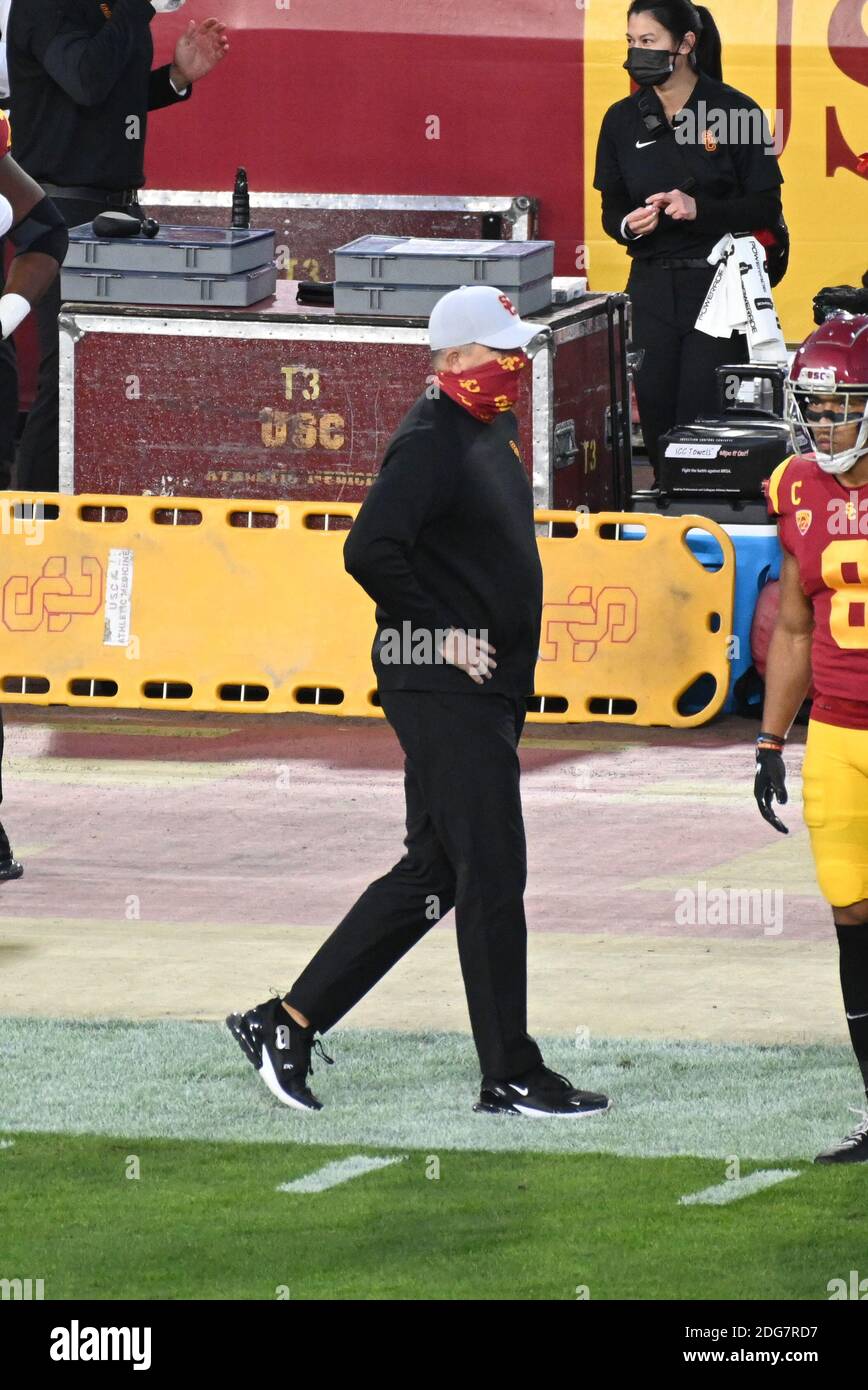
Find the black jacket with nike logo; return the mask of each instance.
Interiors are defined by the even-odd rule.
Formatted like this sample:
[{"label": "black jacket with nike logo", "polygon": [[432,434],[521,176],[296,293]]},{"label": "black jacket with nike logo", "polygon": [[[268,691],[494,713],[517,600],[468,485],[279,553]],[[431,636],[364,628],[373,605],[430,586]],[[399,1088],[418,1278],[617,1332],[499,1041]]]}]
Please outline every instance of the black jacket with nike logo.
[{"label": "black jacket with nike logo", "polygon": [[[760,108],[752,99],[728,85],[701,74],[684,108],[690,140],[678,141],[654,89],[648,89],[651,110],[664,124],[656,139],[646,126],[639,106],[641,89],[611,106],[605,114],[598,142],[594,186],[602,192],[603,227],[609,236],[628,248],[630,256],[639,261],[653,257],[704,258],[725,233],[743,233],[775,226],[781,213],[780,186],[784,180],[768,137],[768,127]],[[680,189],[689,179],[694,181],[689,193],[698,203],[695,221],[675,221],[662,214],[655,232],[632,239],[621,235],[622,219],[642,205],[650,194]],[[723,113],[725,119],[716,121],[714,113]],[[715,128],[721,132],[721,139],[714,139]],[[703,141],[706,129],[713,138]]]}]

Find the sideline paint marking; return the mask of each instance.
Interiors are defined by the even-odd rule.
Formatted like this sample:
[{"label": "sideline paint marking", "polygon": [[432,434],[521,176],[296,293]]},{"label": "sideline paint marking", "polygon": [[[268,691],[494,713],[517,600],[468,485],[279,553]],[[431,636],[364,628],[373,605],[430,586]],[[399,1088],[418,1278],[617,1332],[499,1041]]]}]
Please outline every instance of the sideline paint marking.
[{"label": "sideline paint marking", "polygon": [[722,1205],[739,1200],[754,1193],[799,1176],[799,1170],[772,1169],[757,1171],[743,1178],[728,1180],[721,1184],[704,1189],[698,1192],[682,1196],[679,1200],[679,1205]]},{"label": "sideline paint marking", "polygon": [[320,1192],[339,1185],[369,1172],[384,1168],[404,1161],[404,1156],[386,1157],[355,1155],[343,1160],[332,1162],[317,1170],[303,1177],[278,1186],[277,1191],[295,1193],[311,1193]]}]

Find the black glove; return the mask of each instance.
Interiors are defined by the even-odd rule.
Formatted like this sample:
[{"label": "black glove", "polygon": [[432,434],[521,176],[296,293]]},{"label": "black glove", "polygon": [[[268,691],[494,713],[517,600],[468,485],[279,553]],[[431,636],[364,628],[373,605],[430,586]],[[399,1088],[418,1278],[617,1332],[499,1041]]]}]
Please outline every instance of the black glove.
[{"label": "black glove", "polygon": [[813,300],[814,322],[820,326],[832,315],[845,311],[853,315],[868,313],[868,287],[858,288],[854,286],[829,286],[820,290]]},{"label": "black glove", "polygon": [[761,816],[780,833],[788,834],[788,828],[772,810],[772,802],[775,798],[781,806],[789,801],[786,786],[786,770],[781,751],[770,747],[758,747],[756,751],[756,770],[754,793]]}]

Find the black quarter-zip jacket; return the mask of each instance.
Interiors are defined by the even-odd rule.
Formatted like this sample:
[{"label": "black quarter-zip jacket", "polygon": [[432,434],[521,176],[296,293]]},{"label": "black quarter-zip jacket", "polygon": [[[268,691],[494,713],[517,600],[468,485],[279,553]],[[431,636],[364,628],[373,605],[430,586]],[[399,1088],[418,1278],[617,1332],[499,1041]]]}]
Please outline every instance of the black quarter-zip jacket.
[{"label": "black quarter-zip jacket", "polygon": [[[520,453],[516,416],[508,410],[489,423],[481,422],[443,393],[433,400],[424,392],[409,411],[388,444],[379,472],[354,522],[344,547],[345,568],[375,601],[377,629],[372,658],[380,690],[437,690],[468,693],[499,693],[521,698],[533,693],[534,669],[538,657],[542,603],[542,571],[534,528],[532,490]],[[414,642],[419,634],[454,627],[485,635],[496,649],[497,668],[491,679],[478,686],[465,672],[447,664],[382,661],[390,632],[402,633],[406,622]]]}]

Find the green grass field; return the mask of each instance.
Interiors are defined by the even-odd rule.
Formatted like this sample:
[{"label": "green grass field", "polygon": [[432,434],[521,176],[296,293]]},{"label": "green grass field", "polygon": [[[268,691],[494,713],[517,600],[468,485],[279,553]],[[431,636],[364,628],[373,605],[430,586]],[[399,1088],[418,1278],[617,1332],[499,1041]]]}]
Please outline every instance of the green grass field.
[{"label": "green grass field", "polygon": [[583,1285],[592,1299],[822,1299],[829,1279],[864,1265],[864,1172],[806,1169],[797,1179],[724,1207],[681,1207],[678,1197],[721,1180],[720,1166],[709,1160],[624,1158],[593,1154],[448,1152],[440,1158],[439,1178],[432,1178],[429,1155],[411,1151],[403,1162],[323,1192],[303,1195],[280,1192],[278,1186],[349,1152],[300,1144],[238,1144],[145,1140],[135,1146],[141,1177],[128,1179],[130,1144],[105,1138],[26,1134],[2,1154],[2,1271],[45,1280],[46,1298],[275,1299],[284,1289],[292,1299],[574,1299]]},{"label": "green grass field", "polygon": [[[828,1281],[868,1267],[864,1240],[865,1168],[828,1170],[809,1163],[814,1151],[849,1128],[857,1087],[847,1048],[762,1048],[609,1041],[578,1050],[567,1040],[547,1040],[547,1058],[583,1084],[610,1089],[617,1105],[607,1117],[561,1124],[472,1115],[476,1061],[468,1038],[337,1031],[326,1042],[336,1066],[317,1068],[313,1084],[329,1108],[315,1116],[286,1111],[268,1094],[223,1028],[209,1023],[89,1024],[17,1019],[0,1022],[0,1278],[44,1279],[46,1299],[250,1299],[575,1299],[583,1289],[593,1299],[828,1299]],[[683,1205],[680,1198],[726,1182],[737,1158],[741,1174],[786,1167],[797,1176],[723,1206]],[[400,1160],[322,1191],[289,1193],[278,1188],[357,1154]]]}]

